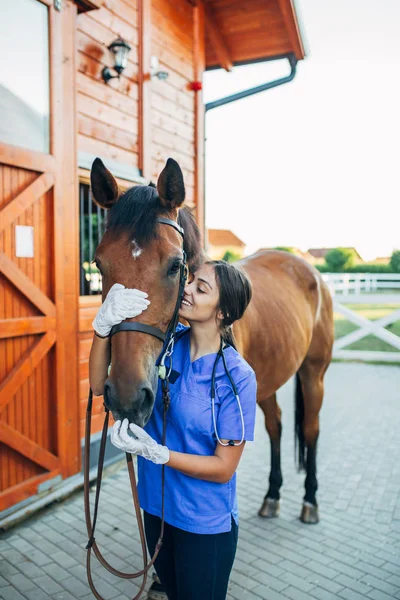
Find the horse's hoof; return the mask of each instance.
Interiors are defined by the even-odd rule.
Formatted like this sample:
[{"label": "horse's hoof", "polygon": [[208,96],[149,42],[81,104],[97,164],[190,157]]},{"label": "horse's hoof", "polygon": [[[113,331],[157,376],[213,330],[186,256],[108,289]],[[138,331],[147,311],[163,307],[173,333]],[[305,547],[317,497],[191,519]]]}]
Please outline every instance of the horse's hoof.
[{"label": "horse's hoof", "polygon": [[303,506],[301,514],[300,519],[303,523],[310,524],[317,524],[319,521],[319,514],[317,505],[313,505],[307,502],[302,505]]},{"label": "horse's hoof", "polygon": [[148,600],[168,600],[168,599],[167,595],[156,574],[154,572],[153,574],[153,582],[148,592],[147,599]]},{"label": "horse's hoof", "polygon": [[280,501],[275,499],[270,498],[266,497],[258,513],[260,517],[271,519],[272,518],[278,518],[280,511]]}]

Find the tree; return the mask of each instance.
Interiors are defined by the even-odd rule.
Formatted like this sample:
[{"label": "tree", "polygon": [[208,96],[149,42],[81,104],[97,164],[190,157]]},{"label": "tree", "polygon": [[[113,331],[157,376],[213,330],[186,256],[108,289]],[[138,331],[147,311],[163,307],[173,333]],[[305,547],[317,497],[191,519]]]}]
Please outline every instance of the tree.
[{"label": "tree", "polygon": [[400,250],[394,250],[391,257],[390,261],[390,265],[394,272],[396,272],[400,273]]},{"label": "tree", "polygon": [[325,259],[326,264],[330,271],[335,272],[339,272],[344,271],[349,268],[353,266],[355,261],[355,254],[353,250],[345,248],[336,248],[327,252]]},{"label": "tree", "polygon": [[290,247],[283,247],[279,246],[274,248],[275,250],[279,250],[288,252],[292,254],[295,254],[295,252],[294,248]]},{"label": "tree", "polygon": [[240,255],[230,250],[227,250],[224,254],[222,258],[222,260],[223,260],[230,263],[234,262],[240,259],[241,257]]}]

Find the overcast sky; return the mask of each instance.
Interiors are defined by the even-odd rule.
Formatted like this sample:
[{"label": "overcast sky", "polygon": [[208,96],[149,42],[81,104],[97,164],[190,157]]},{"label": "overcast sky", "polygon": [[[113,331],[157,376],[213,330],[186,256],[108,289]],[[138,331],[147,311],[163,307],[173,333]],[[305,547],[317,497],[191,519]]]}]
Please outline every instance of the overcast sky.
[{"label": "overcast sky", "polygon": [[[390,254],[394,248],[400,248],[400,77],[400,0],[296,0],[308,47],[308,58],[299,63],[296,77],[291,83],[210,111],[206,116],[206,223],[208,227],[230,229],[246,243],[248,254],[262,247],[281,245],[297,246],[303,250],[313,247],[355,246],[365,260]],[[287,74],[287,62],[275,64],[267,63],[236,68],[233,73],[214,71],[205,74],[205,98],[206,102]]]}]

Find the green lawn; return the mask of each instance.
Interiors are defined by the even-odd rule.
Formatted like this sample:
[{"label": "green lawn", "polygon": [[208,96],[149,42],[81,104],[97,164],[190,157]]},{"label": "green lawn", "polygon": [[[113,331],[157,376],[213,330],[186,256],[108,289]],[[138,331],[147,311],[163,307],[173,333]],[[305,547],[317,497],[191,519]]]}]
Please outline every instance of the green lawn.
[{"label": "green lawn", "polygon": [[[400,307],[400,305],[385,305],[369,304],[357,305],[344,305],[358,314],[372,320],[378,319]],[[384,351],[398,352],[397,349],[375,336],[369,335],[354,343],[346,347],[346,349],[353,350]],[[357,329],[358,326],[349,321],[341,314],[335,312],[334,316],[335,320],[335,340]],[[400,337],[400,320],[384,328]]]}]

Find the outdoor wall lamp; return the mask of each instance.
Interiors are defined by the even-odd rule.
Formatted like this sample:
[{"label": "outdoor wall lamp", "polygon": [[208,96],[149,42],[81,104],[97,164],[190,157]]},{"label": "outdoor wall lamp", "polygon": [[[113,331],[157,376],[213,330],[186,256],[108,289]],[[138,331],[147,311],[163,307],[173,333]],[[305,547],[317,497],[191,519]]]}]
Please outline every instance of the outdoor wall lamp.
[{"label": "outdoor wall lamp", "polygon": [[127,66],[128,59],[128,55],[131,49],[128,43],[124,41],[121,37],[119,37],[111,43],[108,48],[114,57],[114,65],[113,69],[117,72],[117,75],[113,75],[109,67],[104,67],[101,73],[103,79],[106,84],[109,80],[113,78],[120,77],[120,75]]},{"label": "outdoor wall lamp", "polygon": [[150,61],[150,77],[151,79],[155,77],[156,77],[160,80],[166,80],[170,74],[166,71],[160,70],[159,67],[159,61],[157,57],[155,56],[151,56]]}]

